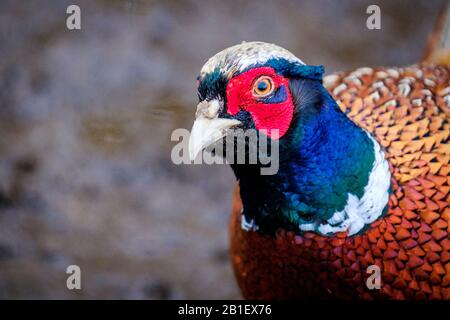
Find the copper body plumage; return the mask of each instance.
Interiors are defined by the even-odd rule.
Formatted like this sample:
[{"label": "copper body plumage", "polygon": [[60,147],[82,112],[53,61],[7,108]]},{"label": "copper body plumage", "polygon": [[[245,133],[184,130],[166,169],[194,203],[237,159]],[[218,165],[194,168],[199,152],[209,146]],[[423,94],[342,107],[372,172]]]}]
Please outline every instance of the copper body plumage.
[{"label": "copper body plumage", "polygon": [[[248,232],[241,229],[241,210],[242,206],[237,188],[234,196],[233,209],[230,227],[232,264],[244,297],[249,299],[294,298],[312,297],[413,299],[450,299],[450,212],[449,201],[450,179],[450,140],[450,67],[426,65],[415,65],[407,68],[361,68],[349,73],[338,73],[324,78],[324,84],[350,119],[373,135],[384,149],[390,166],[393,192],[389,199],[389,211],[360,235],[349,236],[344,232],[328,237],[309,232],[301,234],[279,230],[276,237],[262,235],[257,232]],[[369,290],[365,283],[369,275],[366,271],[369,265],[377,265],[381,271],[381,288]]]}]

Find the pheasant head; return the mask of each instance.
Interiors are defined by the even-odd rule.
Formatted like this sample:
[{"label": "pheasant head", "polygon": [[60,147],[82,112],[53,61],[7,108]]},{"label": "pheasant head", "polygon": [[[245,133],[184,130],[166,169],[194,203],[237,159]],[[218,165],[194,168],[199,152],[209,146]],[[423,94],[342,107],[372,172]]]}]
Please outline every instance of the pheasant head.
[{"label": "pheasant head", "polygon": [[379,145],[370,135],[347,118],[322,84],[323,66],[308,66],[290,52],[276,45],[260,42],[248,42],[225,49],[208,60],[201,70],[198,80],[198,95],[200,100],[190,138],[190,150],[192,158],[209,145],[223,138],[238,128],[243,131],[254,130],[279,144],[279,170],[273,175],[261,175],[256,165],[242,164],[231,164],[232,168],[239,182],[243,207],[242,228],[256,231],[263,233],[273,233],[279,228],[299,232],[314,231],[323,235],[331,235],[345,230],[351,235],[359,232],[382,215],[386,209],[389,197],[390,175],[387,163]]}]

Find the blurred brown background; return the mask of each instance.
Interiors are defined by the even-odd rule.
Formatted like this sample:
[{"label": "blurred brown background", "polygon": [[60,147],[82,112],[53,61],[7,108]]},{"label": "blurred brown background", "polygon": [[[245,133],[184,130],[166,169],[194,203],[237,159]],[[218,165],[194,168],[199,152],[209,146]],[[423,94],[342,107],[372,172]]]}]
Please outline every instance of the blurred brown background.
[{"label": "blurred brown background", "polygon": [[[227,227],[234,176],[227,166],[174,166],[170,160],[172,130],[180,127],[191,128],[196,103],[195,78],[202,64],[212,55],[228,46],[247,40],[260,40],[277,43],[289,49],[308,64],[325,64],[327,72],[369,65],[408,65],[418,61],[443,1],[261,1],[257,0],[243,1],[4,1],[0,1],[0,298],[136,298],[141,299],[206,298],[240,298],[227,258]],[[70,3],[81,6],[82,31],[66,30],[66,8]],[[82,291],[66,290],[66,266],[78,264],[82,271]],[[382,30],[366,30],[366,7],[377,3],[381,8]]]}]

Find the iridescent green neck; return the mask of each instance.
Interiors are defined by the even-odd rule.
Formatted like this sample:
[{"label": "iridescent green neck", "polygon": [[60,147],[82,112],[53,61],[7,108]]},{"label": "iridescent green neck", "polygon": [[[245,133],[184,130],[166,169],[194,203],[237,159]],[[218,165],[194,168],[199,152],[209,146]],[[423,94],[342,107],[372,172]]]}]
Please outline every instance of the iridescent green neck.
[{"label": "iridescent green neck", "polygon": [[383,175],[381,186],[373,186],[376,190],[380,189],[380,199],[368,200],[372,202],[381,201],[383,210],[387,202],[386,197],[389,181],[387,166],[377,143],[364,131],[355,124],[341,112],[333,99],[317,81],[304,80],[291,83],[291,93],[299,98],[294,122],[286,137],[280,140],[280,165],[278,173],[272,176],[261,176],[255,168],[248,166],[243,167],[235,166],[233,168],[237,177],[240,181],[241,191],[244,207],[245,220],[251,228],[256,228],[265,233],[270,233],[280,228],[297,231],[314,231],[324,234],[329,234],[346,229],[355,233],[361,231],[365,224],[364,219],[350,218],[356,221],[349,221],[348,210],[355,210],[349,206],[349,201],[359,206],[359,200],[363,199],[369,183],[369,178],[377,164],[376,158],[383,166],[376,174]]}]

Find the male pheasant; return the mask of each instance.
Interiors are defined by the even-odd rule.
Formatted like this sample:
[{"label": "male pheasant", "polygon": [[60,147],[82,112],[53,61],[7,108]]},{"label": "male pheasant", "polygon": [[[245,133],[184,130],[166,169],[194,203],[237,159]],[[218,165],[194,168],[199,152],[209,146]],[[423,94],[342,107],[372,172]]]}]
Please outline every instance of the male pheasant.
[{"label": "male pheasant", "polygon": [[[192,158],[207,146],[239,129],[246,131],[254,129],[279,144],[279,169],[274,175],[261,175],[262,164],[230,164],[238,181],[234,197],[230,228],[232,265],[244,297],[251,299],[303,298],[307,297],[330,298],[450,299],[450,210],[448,197],[450,188],[450,143],[450,68],[443,65],[415,65],[403,68],[361,68],[348,73],[341,72],[322,78],[323,68],[307,65],[288,51],[275,45],[261,42],[249,42],[231,47],[215,55],[203,66],[198,81],[199,104],[190,140]],[[367,283],[372,265],[380,271],[381,283],[379,288],[369,287]]]}]

